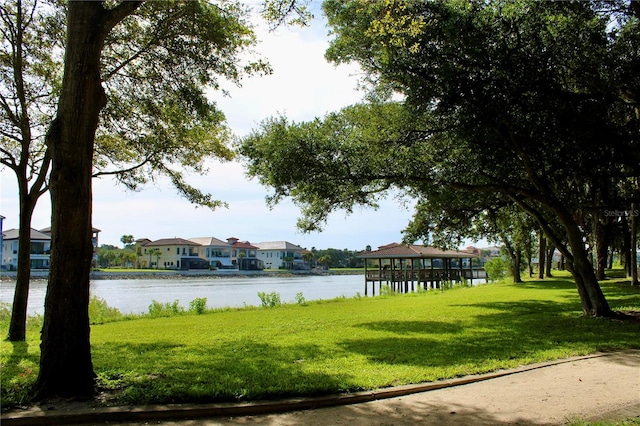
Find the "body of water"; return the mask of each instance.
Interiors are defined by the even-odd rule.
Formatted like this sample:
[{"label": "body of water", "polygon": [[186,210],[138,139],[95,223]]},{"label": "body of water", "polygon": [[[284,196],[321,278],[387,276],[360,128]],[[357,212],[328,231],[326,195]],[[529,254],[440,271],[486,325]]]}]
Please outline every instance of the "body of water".
[{"label": "body of water", "polygon": [[[153,300],[162,303],[171,303],[178,299],[181,306],[188,308],[191,301],[197,298],[207,298],[208,308],[229,307],[241,307],[247,305],[261,306],[261,302],[257,292],[269,293],[274,292],[280,293],[282,303],[294,302],[297,294],[301,292],[306,300],[330,299],[341,296],[352,297],[358,294],[364,295],[364,275],[302,275],[290,277],[267,276],[229,277],[222,278],[214,277],[151,279],[147,278],[133,279],[103,279],[91,281],[91,295],[105,300],[109,306],[114,307],[124,313],[146,313]],[[30,285],[28,308],[28,314],[43,314],[45,293],[47,284],[45,280],[33,280]],[[15,286],[15,282],[3,281],[0,284],[0,302],[12,304]]]}]

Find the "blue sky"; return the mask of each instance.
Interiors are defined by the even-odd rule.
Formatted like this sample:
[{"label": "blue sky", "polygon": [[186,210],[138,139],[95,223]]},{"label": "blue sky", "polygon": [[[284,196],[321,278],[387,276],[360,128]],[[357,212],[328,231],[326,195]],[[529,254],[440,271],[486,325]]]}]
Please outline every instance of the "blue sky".
[{"label": "blue sky", "polygon": [[[189,183],[229,203],[229,208],[214,211],[194,206],[179,196],[167,181],[161,180],[136,192],[128,191],[111,179],[94,179],[93,226],[102,230],[99,243],[121,245],[120,236],[130,234],[137,238],[157,239],[175,237],[185,238],[211,236],[223,239],[234,237],[251,242],[284,240],[309,248],[333,248],[359,250],[369,245],[375,247],[402,239],[401,233],[411,216],[411,211],[392,198],[382,201],[379,210],[361,209],[348,216],[343,212],[336,212],[330,216],[324,231],[320,233],[302,234],[294,226],[300,210],[290,202],[283,202],[271,210],[265,205],[265,196],[271,191],[246,178],[243,166],[236,162],[222,164],[211,162],[209,175],[203,176],[189,176]],[[295,121],[307,121],[359,101],[364,93],[357,91],[358,68],[354,66],[335,66],[326,62],[323,55],[328,45],[327,29],[322,21],[316,19],[309,28],[281,28],[274,33],[259,30],[260,45],[256,48],[272,65],[274,74],[264,77],[254,77],[244,80],[242,89],[229,85],[230,98],[212,94],[226,116],[231,129],[238,135],[245,135],[262,120],[281,113]],[[18,204],[15,177],[11,171],[1,170],[0,175],[0,212],[5,218],[4,229],[18,228]],[[39,202],[32,224],[37,229],[50,226],[50,205],[48,195],[44,195]]]}]

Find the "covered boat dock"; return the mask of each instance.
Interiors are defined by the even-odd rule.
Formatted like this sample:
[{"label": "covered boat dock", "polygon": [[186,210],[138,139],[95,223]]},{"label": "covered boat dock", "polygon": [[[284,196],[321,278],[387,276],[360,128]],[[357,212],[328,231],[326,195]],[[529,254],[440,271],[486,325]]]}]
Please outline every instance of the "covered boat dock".
[{"label": "covered boat dock", "polygon": [[462,250],[443,250],[435,247],[406,244],[393,243],[380,247],[374,251],[361,252],[358,257],[365,260],[365,296],[368,295],[368,288],[370,282],[372,295],[375,295],[377,282],[380,291],[383,284],[389,286],[392,291],[404,293],[412,292],[421,287],[422,289],[439,288],[446,282],[458,283],[467,280],[472,284],[474,279],[485,278],[484,270],[479,266],[474,266],[472,260],[480,257],[478,253]]}]

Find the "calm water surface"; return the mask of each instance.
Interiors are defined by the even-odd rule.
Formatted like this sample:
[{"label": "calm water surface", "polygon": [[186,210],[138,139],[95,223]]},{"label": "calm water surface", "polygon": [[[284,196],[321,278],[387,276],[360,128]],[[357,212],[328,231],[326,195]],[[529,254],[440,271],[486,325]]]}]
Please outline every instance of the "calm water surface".
[{"label": "calm water surface", "polygon": [[[279,292],[283,303],[295,301],[296,294],[302,292],[305,300],[329,299],[342,296],[351,297],[359,293],[364,295],[364,275],[324,275],[322,276],[266,277],[238,277],[228,278],[208,277],[165,279],[103,279],[91,281],[91,294],[105,300],[109,306],[117,308],[123,313],[139,313],[148,312],[148,307],[154,300],[163,303],[178,300],[181,306],[188,308],[189,302],[196,298],[207,298],[207,306],[211,308],[222,307],[241,307],[245,305],[259,306],[261,302],[257,292]],[[33,280],[30,285],[28,311],[30,315],[43,313],[46,288],[46,280]],[[10,281],[2,281],[0,289],[0,302],[12,303],[15,283]]]}]

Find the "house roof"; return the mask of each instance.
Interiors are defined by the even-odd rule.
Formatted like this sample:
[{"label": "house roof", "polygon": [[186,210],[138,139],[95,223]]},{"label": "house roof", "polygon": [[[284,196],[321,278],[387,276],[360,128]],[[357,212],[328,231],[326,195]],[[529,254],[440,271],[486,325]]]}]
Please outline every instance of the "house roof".
[{"label": "house roof", "polygon": [[232,247],[238,249],[257,249],[259,248],[247,242],[242,242],[238,241],[233,244]]},{"label": "house roof", "polygon": [[300,251],[304,249],[301,247],[286,241],[273,241],[271,242],[263,242],[256,244],[260,250],[289,250]]},{"label": "house roof", "polygon": [[[32,228],[30,230],[30,238],[32,241],[39,240],[51,240],[51,236]],[[18,239],[18,235],[19,229],[14,228],[3,231],[3,240],[9,240]]]},{"label": "house roof", "polygon": [[[51,232],[51,227],[48,227],[40,229],[40,232],[47,234],[50,234]],[[92,227],[92,232],[94,233],[99,232],[97,233],[101,232],[101,230],[94,227]]]},{"label": "house roof", "polygon": [[144,246],[160,246],[175,245],[200,246],[200,244],[198,243],[181,238],[169,238],[165,239],[160,239],[155,241],[151,241],[141,244]]},{"label": "house roof", "polygon": [[231,244],[213,237],[198,237],[194,238],[190,238],[189,240],[193,242],[195,242],[203,246],[216,246],[231,247]]},{"label": "house roof", "polygon": [[435,247],[406,244],[394,243],[382,246],[378,250],[367,252],[362,252],[356,257],[361,258],[386,259],[393,258],[462,258],[479,257],[479,255],[465,250],[443,250]]}]

